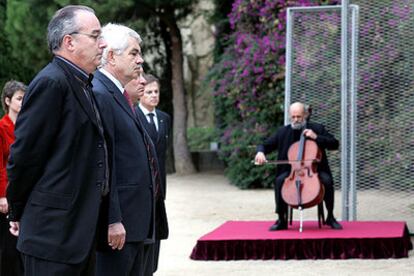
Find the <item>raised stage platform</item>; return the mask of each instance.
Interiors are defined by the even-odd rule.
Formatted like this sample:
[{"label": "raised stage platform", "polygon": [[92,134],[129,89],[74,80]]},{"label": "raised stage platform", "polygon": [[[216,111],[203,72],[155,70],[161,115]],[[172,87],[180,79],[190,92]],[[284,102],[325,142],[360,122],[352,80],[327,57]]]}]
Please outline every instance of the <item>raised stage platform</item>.
[{"label": "raised stage platform", "polygon": [[317,221],[305,221],[302,233],[298,232],[300,222],[296,221],[286,230],[272,232],[267,230],[275,221],[227,221],[216,229],[200,238],[194,248],[190,257],[194,260],[239,260],[294,259],[338,259],[359,258],[368,259],[408,257],[408,251],[413,248],[405,221],[365,221],[341,222],[343,230],[333,230],[326,226],[319,229]]}]

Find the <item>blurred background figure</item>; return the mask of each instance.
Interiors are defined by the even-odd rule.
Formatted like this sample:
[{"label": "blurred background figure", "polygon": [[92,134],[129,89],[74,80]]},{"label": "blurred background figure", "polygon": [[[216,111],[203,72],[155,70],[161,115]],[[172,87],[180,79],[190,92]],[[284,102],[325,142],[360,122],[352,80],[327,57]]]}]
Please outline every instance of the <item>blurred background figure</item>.
[{"label": "blurred background figure", "polygon": [[6,166],[9,154],[9,149],[15,138],[14,133],[14,129],[17,116],[21,108],[22,100],[27,87],[26,85],[18,81],[12,80],[6,83],[3,89],[2,96],[1,98],[3,110],[5,114],[0,121],[0,275],[11,275],[16,276],[23,275],[23,265],[21,255],[16,249],[17,237],[13,236],[9,231],[9,224],[6,215],[8,211],[8,206],[6,197],[7,177]]},{"label": "blurred background figure", "polygon": [[160,244],[160,239],[167,239],[169,231],[165,204],[166,192],[166,170],[165,166],[166,160],[166,155],[171,128],[171,119],[169,115],[161,110],[157,109],[160,99],[160,82],[155,76],[148,74],[144,74],[146,83],[142,97],[140,97],[139,107],[136,108],[138,116],[149,134],[155,146],[160,170],[161,190],[160,196],[156,197],[155,208],[156,213],[155,220],[155,241],[153,249],[154,259],[154,273],[157,269],[159,256]]},{"label": "blurred background figure", "polygon": [[131,102],[134,107],[139,104],[139,100],[144,94],[144,90],[146,82],[145,78],[144,77],[144,71],[142,67],[142,65],[139,70],[139,74],[137,78],[133,79],[125,85],[124,89],[128,94]]}]

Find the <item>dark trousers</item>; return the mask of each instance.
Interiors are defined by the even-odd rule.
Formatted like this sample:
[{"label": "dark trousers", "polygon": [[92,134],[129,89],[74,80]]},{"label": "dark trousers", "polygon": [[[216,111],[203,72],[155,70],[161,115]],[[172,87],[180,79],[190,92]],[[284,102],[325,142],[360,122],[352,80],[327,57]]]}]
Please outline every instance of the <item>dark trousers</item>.
[{"label": "dark trousers", "polygon": [[0,276],[20,276],[24,274],[23,263],[22,257],[20,253],[16,248],[17,241],[17,237],[13,236],[9,231],[9,223],[5,215],[1,213],[0,216]]},{"label": "dark trousers", "polygon": [[153,259],[152,248],[154,244],[144,244],[144,242],[127,242],[122,250],[110,250],[97,252],[96,263],[96,276],[143,276],[152,275]]},{"label": "dark trousers", "polygon": [[154,247],[154,258],[153,263],[154,261],[153,268],[153,272],[155,273],[157,271],[159,259],[160,249],[160,240],[155,240]]},{"label": "dark trousers", "polygon": [[[334,193],[333,180],[330,174],[323,172],[318,172],[320,182],[324,185],[325,190],[324,199],[325,205],[328,213],[328,217],[333,216],[334,200]],[[285,178],[289,176],[290,172],[285,172],[280,175],[276,178],[276,182],[274,188],[275,194],[276,212],[279,216],[279,218],[286,218],[287,212],[287,205],[283,199],[281,194],[282,186],[284,182]]]},{"label": "dark trousers", "polygon": [[155,248],[155,244],[153,243],[149,243],[144,245],[144,276],[152,276],[154,271],[154,260]]},{"label": "dark trousers", "polygon": [[95,276],[95,250],[93,249],[88,256],[85,261],[79,264],[69,264],[54,262],[38,258],[28,255],[23,254],[24,263],[25,271],[25,276]]}]

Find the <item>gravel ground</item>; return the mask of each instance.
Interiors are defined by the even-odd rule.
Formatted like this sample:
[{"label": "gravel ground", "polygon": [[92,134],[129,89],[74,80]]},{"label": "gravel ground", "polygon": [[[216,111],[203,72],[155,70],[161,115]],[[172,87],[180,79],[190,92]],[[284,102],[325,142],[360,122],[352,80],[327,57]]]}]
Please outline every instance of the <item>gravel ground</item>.
[{"label": "gravel ground", "polygon": [[[241,190],[229,184],[226,178],[220,173],[211,172],[186,176],[169,175],[167,180],[168,186],[166,203],[170,226],[170,239],[161,242],[161,253],[159,267],[156,276],[215,276],[234,275],[241,276],[266,275],[327,275],[414,275],[414,253],[412,249],[408,258],[396,259],[362,260],[358,259],[340,260],[294,260],[217,261],[194,261],[189,258],[197,239],[209,232],[228,220],[275,220],[273,197],[273,191],[268,189],[264,190]],[[362,192],[357,195],[360,203],[366,205],[358,206],[359,209],[376,210],[368,214],[371,220],[384,218],[384,212],[377,208],[373,208],[373,203],[377,202],[380,207],[387,198],[387,194],[374,196],[372,192]],[[314,210],[305,210],[305,219],[316,219],[316,209]],[[337,206],[340,206],[340,195],[338,192],[335,196]],[[412,204],[412,199],[408,198],[403,204]],[[337,218],[341,214],[336,211]]]}]

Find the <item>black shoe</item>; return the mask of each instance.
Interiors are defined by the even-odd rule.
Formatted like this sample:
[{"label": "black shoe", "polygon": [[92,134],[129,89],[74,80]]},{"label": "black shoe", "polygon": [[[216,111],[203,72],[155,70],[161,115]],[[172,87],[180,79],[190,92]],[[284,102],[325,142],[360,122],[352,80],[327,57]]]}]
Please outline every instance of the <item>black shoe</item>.
[{"label": "black shoe", "polygon": [[332,229],[339,230],[344,228],[337,222],[335,218],[331,217],[333,218],[327,218],[326,222],[327,226],[328,224]]},{"label": "black shoe", "polygon": [[288,227],[287,222],[283,220],[279,220],[275,222],[276,223],[272,225],[269,229],[269,231],[271,231],[286,230]]}]

